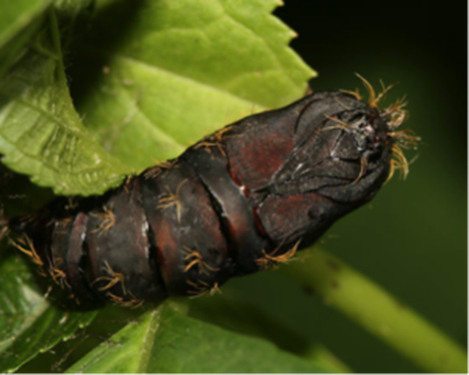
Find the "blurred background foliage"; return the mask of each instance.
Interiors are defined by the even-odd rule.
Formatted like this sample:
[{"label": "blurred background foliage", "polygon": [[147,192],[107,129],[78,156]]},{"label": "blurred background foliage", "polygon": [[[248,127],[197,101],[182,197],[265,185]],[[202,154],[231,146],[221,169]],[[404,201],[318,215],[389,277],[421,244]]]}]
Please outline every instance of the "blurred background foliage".
[{"label": "blurred background foliage", "polygon": [[[353,72],[358,72],[379,89],[379,79],[395,86],[387,96],[388,103],[406,94],[410,116],[405,126],[413,130],[423,139],[417,153],[408,152],[409,158],[417,157],[405,182],[395,176],[371,203],[336,223],[324,237],[322,246],[374,280],[454,338],[463,346],[467,345],[467,90],[467,40],[466,27],[467,1],[452,2],[451,6],[423,1],[316,1],[286,0],[284,5],[274,13],[300,35],[291,45],[305,61],[320,74],[309,83],[314,91],[358,88],[366,99],[366,91]],[[254,303],[263,303],[292,327],[302,327],[302,333],[320,340],[356,372],[418,372],[410,363],[317,299],[294,295],[288,281],[279,282],[277,277],[267,272],[229,282],[250,297]]]}]

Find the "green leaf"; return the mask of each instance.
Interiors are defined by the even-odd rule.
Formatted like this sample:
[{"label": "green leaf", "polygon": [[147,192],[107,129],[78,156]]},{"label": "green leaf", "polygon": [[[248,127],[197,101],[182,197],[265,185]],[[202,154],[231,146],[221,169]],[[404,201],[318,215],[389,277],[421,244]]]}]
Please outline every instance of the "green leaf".
[{"label": "green leaf", "polygon": [[279,348],[299,356],[321,366],[328,372],[338,373],[351,372],[340,360],[323,345],[302,332],[296,332],[289,327],[269,309],[263,310],[249,302],[245,299],[242,293],[237,292],[235,288],[225,285],[222,293],[206,298],[197,298],[192,301],[189,314],[192,317],[234,332],[264,339],[274,344]]},{"label": "green leaf", "polygon": [[10,168],[18,172],[30,175],[33,182],[41,186],[52,186],[57,194],[94,194],[119,183],[122,179],[119,173],[125,172],[119,163],[115,161],[96,144],[89,137],[72,105],[64,75],[55,19],[52,14],[44,28],[34,40],[32,46],[25,55],[0,82],[0,152],[5,155],[3,162]]},{"label": "green leaf", "polygon": [[19,0],[21,1],[7,2],[2,5],[2,10],[0,14],[0,77],[2,77],[8,69],[26,50],[26,45],[32,36],[37,30],[43,20],[43,15],[52,2],[52,0]]},{"label": "green leaf", "polygon": [[307,79],[315,75],[287,45],[294,33],[269,13],[279,3],[275,0],[263,1],[238,1],[234,7],[231,2],[218,0],[190,1],[186,0],[144,1],[127,2],[103,1],[99,7],[91,29],[91,37],[79,47],[78,62],[72,72],[72,80],[78,111],[83,114],[85,124],[105,149],[135,170],[140,170],[162,160],[176,157],[190,144],[195,142],[203,135],[212,132],[226,124],[263,109],[287,104],[303,95]]},{"label": "green leaf", "polygon": [[[140,170],[161,160],[176,156],[191,142],[233,120],[265,107],[286,104],[304,93],[305,80],[314,74],[286,45],[294,33],[268,13],[277,5],[276,1],[243,2],[234,7],[224,1],[205,0],[196,3],[188,1],[173,2],[167,0],[155,2],[102,1],[91,27],[93,39],[83,43],[74,56],[72,82],[76,87],[76,103],[95,139],[127,166],[122,165],[103,151],[84,129],[70,99],[64,73],[57,25],[53,16],[48,18],[41,27],[41,32],[29,41],[30,48],[0,82],[0,152],[5,154],[4,163],[13,170],[30,175],[37,185],[53,187],[57,194],[95,194],[117,185],[125,174]],[[76,17],[76,8],[67,8],[65,3],[59,7],[60,25]]]},{"label": "green leaf", "polygon": [[86,312],[73,312],[65,311],[50,302],[43,293],[39,291],[35,285],[31,271],[23,260],[18,257],[10,256],[0,264],[0,338],[0,373],[13,371],[38,354],[52,347],[62,340],[66,340],[72,336],[78,328],[85,326],[90,323],[96,314],[96,311]]},{"label": "green leaf", "polygon": [[263,340],[245,337],[187,317],[176,312],[166,304],[144,315],[138,323],[131,323],[116,334],[69,369],[67,372],[121,373],[148,372],[152,373],[195,372],[326,372],[322,368],[278,349],[271,344]]}]

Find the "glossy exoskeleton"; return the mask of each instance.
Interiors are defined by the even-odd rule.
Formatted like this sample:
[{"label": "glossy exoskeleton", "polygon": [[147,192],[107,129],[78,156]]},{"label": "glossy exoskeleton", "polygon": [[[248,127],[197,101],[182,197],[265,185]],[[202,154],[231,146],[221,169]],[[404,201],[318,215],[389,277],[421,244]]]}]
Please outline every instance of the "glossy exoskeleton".
[{"label": "glossy exoskeleton", "polygon": [[379,110],[375,102],[365,103],[356,95],[340,92],[319,92],[306,97],[284,108],[250,116],[230,125],[203,139],[188,149],[179,157],[148,169],[136,176],[129,177],[123,185],[99,197],[78,198],[60,198],[33,215],[12,220],[9,227],[22,234],[15,246],[30,255],[41,268],[80,302],[108,300],[124,305],[135,306],[146,300],[158,301],[170,295],[198,295],[215,290],[231,277],[245,275],[289,259],[295,252],[312,244],[339,218],[372,199],[397,164],[403,167],[404,161],[395,147],[396,129],[403,121],[401,106]]}]

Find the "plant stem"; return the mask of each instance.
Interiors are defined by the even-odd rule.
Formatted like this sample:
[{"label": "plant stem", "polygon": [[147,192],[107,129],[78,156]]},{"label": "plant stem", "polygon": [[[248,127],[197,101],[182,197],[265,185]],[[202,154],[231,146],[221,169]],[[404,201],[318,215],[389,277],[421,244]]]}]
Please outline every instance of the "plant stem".
[{"label": "plant stem", "polygon": [[467,373],[467,358],[465,350],[427,321],[377,285],[338,259],[324,251],[315,248],[306,252],[301,261],[295,262],[281,268],[284,273],[301,285],[310,288],[318,295],[323,298],[328,305],[339,310],[364,328],[387,343],[426,371],[446,373]]}]

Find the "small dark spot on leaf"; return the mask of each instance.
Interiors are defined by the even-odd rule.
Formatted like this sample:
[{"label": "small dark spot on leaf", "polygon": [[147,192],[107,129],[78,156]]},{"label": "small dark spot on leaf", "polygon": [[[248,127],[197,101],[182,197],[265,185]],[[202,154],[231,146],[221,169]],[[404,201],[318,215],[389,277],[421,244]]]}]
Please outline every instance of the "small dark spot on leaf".
[{"label": "small dark spot on leaf", "polygon": [[309,296],[312,296],[316,294],[316,292],[314,288],[312,286],[308,285],[303,285],[302,289],[305,294]]},{"label": "small dark spot on leaf", "polygon": [[332,260],[327,260],[327,265],[332,269],[336,271],[339,271],[341,268],[341,266],[336,262]]}]

